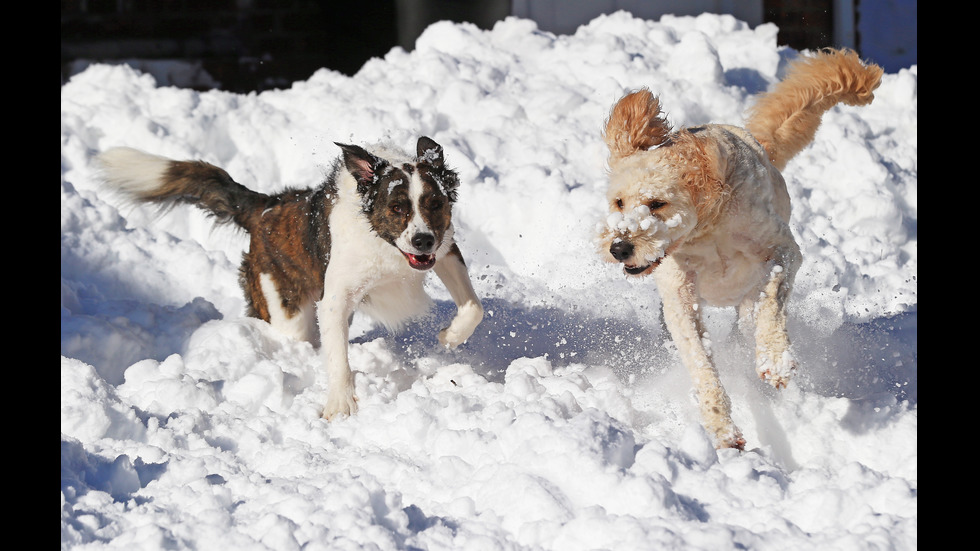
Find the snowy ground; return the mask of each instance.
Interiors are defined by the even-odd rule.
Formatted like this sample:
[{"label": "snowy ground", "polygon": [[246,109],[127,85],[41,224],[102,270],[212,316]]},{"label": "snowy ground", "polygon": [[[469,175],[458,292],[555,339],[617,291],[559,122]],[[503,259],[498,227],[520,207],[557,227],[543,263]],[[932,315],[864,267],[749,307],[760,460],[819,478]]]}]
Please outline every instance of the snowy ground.
[{"label": "snowy ground", "polygon": [[[814,141],[784,171],[794,203],[793,228],[805,255],[789,310],[801,374],[787,390],[775,391],[756,379],[746,347],[728,338],[733,313],[709,310],[710,337],[749,451],[714,450],[700,425],[688,377],[658,323],[659,300],[652,281],[628,281],[594,252],[593,230],[605,209],[602,123],[613,102],[627,90],[646,85],[659,94],[674,126],[711,122],[740,123],[753,93],[765,90],[797,52],[776,46],[776,27],[750,28],[730,17],[708,15],[648,22],[622,13],[600,17],[570,37],[542,33],[526,20],[511,19],[488,31],[443,22],[427,29],[411,54],[397,48],[350,78],[324,69],[288,89],[246,95],[167,88],[127,67],[92,66],[61,87],[61,543],[63,549],[420,549],[535,550],[916,549],[917,537],[917,66],[886,75],[871,107],[831,109]],[[94,154],[121,144],[176,158],[202,158],[225,168],[241,183],[263,192],[318,183],[339,152],[333,142],[370,143],[385,140],[409,148],[420,134],[442,143],[463,180],[456,212],[457,235],[488,316],[468,343],[452,353],[437,348],[434,333],[454,312],[447,292],[435,278],[428,284],[437,309],[399,335],[390,335],[357,315],[350,352],[361,408],[357,416],[329,423],[318,417],[327,390],[316,349],[274,335],[264,323],[245,318],[236,272],[246,237],[228,228],[214,229],[200,212],[179,208],[156,220],[149,211],[125,207],[96,187]]]}]

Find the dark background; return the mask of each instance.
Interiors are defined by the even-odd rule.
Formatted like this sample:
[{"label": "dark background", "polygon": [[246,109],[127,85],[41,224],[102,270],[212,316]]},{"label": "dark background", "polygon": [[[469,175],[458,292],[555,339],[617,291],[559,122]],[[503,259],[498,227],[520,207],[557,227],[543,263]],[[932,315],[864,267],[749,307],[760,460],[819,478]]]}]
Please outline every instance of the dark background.
[{"label": "dark background", "polygon": [[395,0],[375,0],[347,2],[318,2],[298,0],[258,0],[247,2],[231,0],[62,0],[61,17],[62,81],[74,71],[74,61],[171,60],[198,61],[225,91],[243,92],[287,86],[297,80],[305,80],[318,69],[327,67],[352,76],[368,58],[382,56],[397,44]]},{"label": "dark background", "polygon": [[[61,0],[61,45],[62,83],[90,62],[182,61],[198,65],[202,73],[211,77],[194,81],[159,83],[202,89],[218,88],[239,93],[289,87],[293,81],[306,80],[319,68],[328,68],[353,76],[370,57],[382,57],[395,45],[411,51],[418,35],[429,24],[439,20],[468,21],[486,29],[511,13],[510,0],[359,0],[335,1],[293,0]],[[764,20],[779,25],[778,43],[800,50],[832,45],[834,0],[763,0]],[[856,48],[860,52],[860,36]]]}]

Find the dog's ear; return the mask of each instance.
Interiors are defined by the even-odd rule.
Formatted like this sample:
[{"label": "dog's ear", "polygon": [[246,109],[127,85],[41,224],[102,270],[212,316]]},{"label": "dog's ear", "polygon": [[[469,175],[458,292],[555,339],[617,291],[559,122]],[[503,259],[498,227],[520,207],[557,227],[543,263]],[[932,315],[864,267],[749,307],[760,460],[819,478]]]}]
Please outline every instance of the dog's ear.
[{"label": "dog's ear", "polygon": [[727,203],[726,199],[730,193],[730,187],[725,184],[729,179],[729,173],[732,169],[732,163],[739,163],[731,157],[738,151],[725,146],[717,139],[704,137],[698,133],[684,129],[679,131],[671,137],[671,153],[668,158],[677,166],[682,166],[686,168],[678,172],[678,182],[688,191],[697,214],[698,225],[702,227],[710,226],[721,213]]},{"label": "dog's ear", "polygon": [[666,141],[672,129],[661,111],[659,99],[645,88],[626,95],[615,104],[607,120],[603,137],[610,151],[610,164],[635,153],[659,145]]},{"label": "dog's ear", "polygon": [[387,163],[385,160],[375,156],[359,146],[346,144],[336,143],[342,150],[344,163],[346,168],[354,177],[357,182],[358,190],[362,194],[366,192],[367,188],[375,181],[375,177]]},{"label": "dog's ear", "polygon": [[458,174],[453,170],[445,165],[444,152],[443,147],[430,138],[424,136],[419,138],[417,145],[417,162],[427,165],[432,168],[427,171],[433,176],[446,194],[451,202],[455,202],[457,198],[457,190],[459,186]]},{"label": "dog's ear", "polygon": [[443,147],[430,138],[423,136],[418,139],[417,146],[417,160],[420,162],[425,162],[437,168],[442,168],[444,165],[444,156]]}]

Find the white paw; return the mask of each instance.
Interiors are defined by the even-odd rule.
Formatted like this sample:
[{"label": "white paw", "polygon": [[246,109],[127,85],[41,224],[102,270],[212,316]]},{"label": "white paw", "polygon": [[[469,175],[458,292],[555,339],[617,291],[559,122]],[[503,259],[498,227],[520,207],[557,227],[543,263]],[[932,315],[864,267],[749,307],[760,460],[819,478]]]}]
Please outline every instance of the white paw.
[{"label": "white paw", "polygon": [[439,332],[438,337],[439,343],[448,348],[455,348],[467,340],[472,334],[483,318],[483,309],[481,304],[472,302],[460,308],[456,316],[448,327]]},{"label": "white paw", "polygon": [[458,333],[452,330],[452,327],[448,327],[439,332],[437,339],[441,345],[448,348],[454,348],[466,341]]},{"label": "white paw", "polygon": [[353,385],[338,385],[338,388],[332,388],[328,394],[327,402],[322,413],[322,417],[328,420],[332,420],[340,417],[352,415],[357,412],[357,398],[354,393],[354,389]]}]

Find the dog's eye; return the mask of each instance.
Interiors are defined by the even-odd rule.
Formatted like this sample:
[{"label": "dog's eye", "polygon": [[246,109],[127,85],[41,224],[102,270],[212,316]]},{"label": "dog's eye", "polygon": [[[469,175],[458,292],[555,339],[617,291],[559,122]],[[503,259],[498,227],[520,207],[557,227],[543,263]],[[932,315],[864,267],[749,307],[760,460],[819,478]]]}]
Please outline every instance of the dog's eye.
[{"label": "dog's eye", "polygon": [[621,198],[617,198],[614,202],[615,205],[617,209],[622,210],[624,207],[624,203],[622,199]]},{"label": "dog's eye", "polygon": [[441,200],[437,199],[434,199],[429,202],[429,209],[435,211],[433,210],[438,210],[442,208],[444,204],[445,203]]},{"label": "dog's eye", "polygon": [[666,202],[657,200],[652,200],[647,205],[651,211],[655,211],[662,208],[668,204]]},{"label": "dog's eye", "polygon": [[409,209],[403,205],[401,204],[395,204],[391,206],[391,211],[396,214],[407,214]]}]

